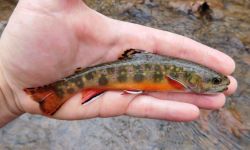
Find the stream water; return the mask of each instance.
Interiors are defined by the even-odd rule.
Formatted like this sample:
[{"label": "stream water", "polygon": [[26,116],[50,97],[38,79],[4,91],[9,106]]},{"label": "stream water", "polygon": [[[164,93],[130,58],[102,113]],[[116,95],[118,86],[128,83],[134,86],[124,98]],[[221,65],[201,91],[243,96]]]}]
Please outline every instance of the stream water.
[{"label": "stream water", "polygon": [[[227,98],[227,102],[224,108],[214,111],[203,110],[200,120],[189,123],[176,123],[156,120],[132,118],[124,116],[106,119],[94,119],[82,121],[61,121],[49,119],[39,116],[25,114],[0,130],[0,149],[107,149],[150,149],[154,150],[173,149],[231,149],[250,149],[250,117],[248,116],[250,112],[250,5],[250,1],[246,0],[210,0],[205,1],[177,0],[176,1],[166,0],[85,0],[89,6],[106,15],[116,19],[132,22],[152,27],[177,33],[191,38],[222,51],[233,57],[237,64],[236,70],[234,74],[238,81],[239,85],[237,92],[233,95]],[[0,32],[4,27],[8,18],[15,6],[15,1],[0,0]]]}]

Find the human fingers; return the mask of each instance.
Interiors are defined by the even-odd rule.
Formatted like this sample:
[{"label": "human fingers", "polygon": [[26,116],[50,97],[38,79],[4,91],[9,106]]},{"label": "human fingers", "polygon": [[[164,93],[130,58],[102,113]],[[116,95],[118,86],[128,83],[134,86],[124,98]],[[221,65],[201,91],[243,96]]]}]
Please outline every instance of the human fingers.
[{"label": "human fingers", "polygon": [[176,121],[191,121],[197,119],[199,115],[199,110],[196,106],[191,104],[174,101],[159,99],[149,96],[142,95],[137,97],[136,97],[128,106],[126,114],[132,116],[145,118],[149,118],[165,120]]},{"label": "human fingers", "polygon": [[64,104],[54,116],[55,118],[62,119],[84,119],[96,117],[110,117],[122,115],[128,115],[138,117],[142,117],[158,119],[177,121],[188,121],[196,119],[199,115],[199,111],[197,107],[191,104],[172,101],[158,99],[153,97],[144,95],[122,94],[122,92],[116,92],[110,91],[112,92],[106,92],[95,100],[85,105],[81,105],[81,96],[79,95],[76,96],[69,101]]},{"label": "human fingers", "polygon": [[188,103],[195,105],[200,108],[207,109],[218,109],[222,107],[225,103],[225,95],[221,93],[220,94],[210,95],[203,95],[191,93],[183,93],[165,92],[153,92],[155,93],[150,93],[148,94],[157,98],[164,99],[169,99],[169,100],[181,102]]},{"label": "human fingers", "polygon": [[235,78],[231,76],[228,76],[229,80],[230,80],[230,84],[228,86],[228,91],[227,89],[224,93],[226,94],[224,95],[230,95],[234,93],[236,91],[237,87],[237,82]]},{"label": "human fingers", "polygon": [[201,64],[226,75],[230,74],[234,71],[235,67],[235,63],[232,58],[225,54],[217,50],[197,42],[189,38],[169,32],[143,26],[135,24],[123,22],[119,22],[120,33],[119,33],[121,37],[125,37],[121,41],[122,45],[126,48],[135,48],[154,51],[155,52],[161,54],[185,59]]}]

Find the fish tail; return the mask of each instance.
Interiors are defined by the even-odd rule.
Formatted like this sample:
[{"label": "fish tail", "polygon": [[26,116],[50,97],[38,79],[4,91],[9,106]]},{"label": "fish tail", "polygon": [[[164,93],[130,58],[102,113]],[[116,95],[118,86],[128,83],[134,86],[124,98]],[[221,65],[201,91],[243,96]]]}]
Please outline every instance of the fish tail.
[{"label": "fish tail", "polygon": [[58,97],[54,90],[52,88],[48,87],[40,87],[36,88],[28,88],[24,89],[25,93],[31,96],[32,99],[39,103],[39,105],[43,113],[45,113],[47,115],[53,115],[59,108],[64,102],[62,99],[63,98]]}]

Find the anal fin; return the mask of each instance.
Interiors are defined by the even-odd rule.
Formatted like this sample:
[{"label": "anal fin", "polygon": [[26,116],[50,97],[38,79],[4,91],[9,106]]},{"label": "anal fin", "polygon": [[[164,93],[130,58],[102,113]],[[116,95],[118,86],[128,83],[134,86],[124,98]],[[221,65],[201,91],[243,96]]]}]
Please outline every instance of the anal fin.
[{"label": "anal fin", "polygon": [[88,103],[90,101],[94,98],[98,96],[104,92],[106,90],[83,90],[82,93],[82,102],[80,103],[84,104]]}]

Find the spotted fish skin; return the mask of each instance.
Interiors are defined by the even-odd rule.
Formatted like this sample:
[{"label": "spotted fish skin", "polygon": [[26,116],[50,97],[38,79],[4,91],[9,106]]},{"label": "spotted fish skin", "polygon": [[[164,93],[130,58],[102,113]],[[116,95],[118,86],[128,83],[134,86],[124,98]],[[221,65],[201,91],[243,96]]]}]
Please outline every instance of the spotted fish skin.
[{"label": "spotted fish skin", "polygon": [[188,91],[205,94],[211,94],[225,91],[229,82],[227,77],[208,68],[189,61],[171,57],[163,56],[137,50],[131,50],[132,54],[128,57],[126,56],[120,60],[115,61],[79,70],[74,74],[56,82],[39,88],[29,88],[25,89],[25,92],[32,96],[33,99],[39,102],[42,110],[45,114],[51,115],[66,101],[80,91],[88,89],[105,90],[131,90],[154,91]]}]

